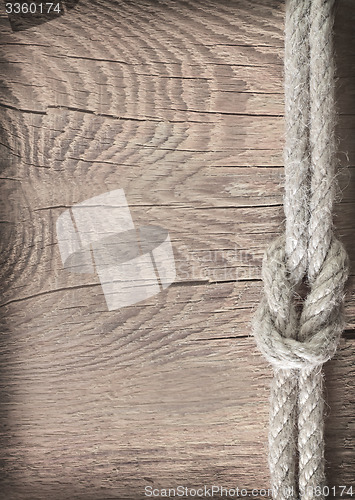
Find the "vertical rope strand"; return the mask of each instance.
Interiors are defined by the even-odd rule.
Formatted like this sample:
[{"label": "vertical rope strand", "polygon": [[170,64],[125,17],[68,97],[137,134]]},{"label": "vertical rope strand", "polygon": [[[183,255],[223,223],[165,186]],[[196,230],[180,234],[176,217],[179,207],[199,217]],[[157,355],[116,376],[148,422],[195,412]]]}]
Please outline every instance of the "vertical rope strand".
[{"label": "vertical rope strand", "polygon": [[[284,208],[286,219],[286,245],[287,265],[293,285],[297,285],[305,274],[307,265],[308,179],[310,166],[308,129],[309,121],[309,50],[308,43],[310,0],[287,0],[285,27],[285,124],[286,136],[284,153],[285,175],[288,180],[285,187]],[[297,377],[294,370],[274,370],[274,378],[271,387],[269,437],[269,463],[272,487],[275,500],[289,500],[297,498],[296,468],[296,459],[297,441],[295,432],[296,428],[297,392]],[[297,333],[293,331],[289,336],[293,336]]]},{"label": "vertical rope strand", "polygon": [[311,283],[319,273],[330,247],[333,234],[332,214],[335,191],[335,169],[336,165],[335,156],[336,149],[334,128],[335,124],[335,105],[334,88],[335,68],[332,38],[332,34],[334,19],[334,0],[311,0],[310,52],[310,111],[311,115],[310,126],[310,149],[311,153],[310,176],[311,181],[310,206],[310,217],[308,225],[308,278]]},{"label": "vertical rope strand", "polygon": [[[310,50],[310,145],[311,159],[310,174],[311,182],[310,205],[310,217],[308,225],[308,279],[311,284],[319,274],[331,246],[333,235],[332,215],[335,187],[335,153],[336,149],[334,128],[335,122],[335,109],[334,86],[335,69],[333,47],[334,0],[312,0],[310,15],[311,20],[309,40]],[[318,492],[318,500],[324,500],[325,473],[324,452],[323,377],[321,367],[301,370],[299,378],[299,417],[298,421],[299,443],[299,483],[302,500],[312,500]],[[301,332],[301,340],[305,340]]]},{"label": "vertical rope strand", "polygon": [[300,370],[299,381],[299,394],[298,398],[299,406],[298,428],[299,468],[299,483],[300,499],[305,500],[312,500],[315,498],[324,500],[325,473],[324,468],[324,420],[323,411],[324,407],[323,394],[323,377],[321,367]]},{"label": "vertical rope strand", "polygon": [[296,452],[297,448],[296,425],[297,395],[298,393],[297,374],[296,370],[276,369],[274,375],[271,386],[270,407],[269,440],[269,466],[274,500],[297,500],[296,465]]},{"label": "vertical rope strand", "polygon": [[285,146],[284,150],[285,178],[284,210],[286,218],[286,245],[287,265],[292,282],[296,285],[300,282],[306,273],[307,265],[308,230],[309,208],[309,176],[310,164],[309,141],[309,122],[310,118],[309,101],[309,28],[310,0],[286,0],[285,36],[284,77],[285,97]]}]

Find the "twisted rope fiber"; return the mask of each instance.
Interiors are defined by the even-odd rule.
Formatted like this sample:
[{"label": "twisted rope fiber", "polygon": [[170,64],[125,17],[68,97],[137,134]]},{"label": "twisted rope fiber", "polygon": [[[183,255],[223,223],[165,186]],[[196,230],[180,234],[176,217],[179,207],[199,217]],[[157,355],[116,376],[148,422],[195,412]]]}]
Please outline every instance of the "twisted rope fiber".
[{"label": "twisted rope fiber", "polygon": [[[285,233],[272,242],[264,256],[262,272],[264,295],[253,320],[253,330],[258,347],[274,368],[270,402],[269,459],[272,486],[275,500],[324,498],[321,493],[325,485],[324,458],[323,378],[321,366],[334,355],[343,327],[342,305],[348,270],[347,253],[333,234],[332,216],[335,188],[335,144],[334,61],[332,45],[333,9],[334,0],[286,0],[285,43],[285,191],[284,208],[286,219]],[[297,293],[302,282],[308,283],[308,293],[303,301],[301,313],[297,307]]]}]

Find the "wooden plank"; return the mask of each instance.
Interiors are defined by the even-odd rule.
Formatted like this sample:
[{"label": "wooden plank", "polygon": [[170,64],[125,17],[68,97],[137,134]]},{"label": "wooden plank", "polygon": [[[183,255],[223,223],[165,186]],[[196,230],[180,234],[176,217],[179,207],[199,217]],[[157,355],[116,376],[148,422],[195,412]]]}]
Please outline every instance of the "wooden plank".
[{"label": "wooden plank", "polygon": [[[268,410],[268,388],[271,372],[255,348],[253,339],[225,340],[184,341],[176,344],[170,355],[132,359],[132,366],[123,366],[119,350],[114,348],[114,343],[104,352],[102,341],[86,332],[86,352],[79,353],[76,334],[55,339],[52,331],[52,342],[45,342],[44,334],[36,349],[34,338],[30,339],[32,349],[26,345],[27,337],[16,343],[17,358],[8,369],[7,396],[2,410],[6,412],[10,442],[3,454],[8,476],[8,498],[25,498],[29,487],[36,498],[143,498],[145,485],[161,488],[182,485],[190,487],[215,484],[243,488],[267,488],[268,477],[265,465]],[[354,400],[354,385],[350,382],[354,375],[354,343],[343,340],[341,349],[326,370],[327,390],[330,413],[327,420],[327,459],[330,485],[350,484],[353,480],[354,461],[353,446],[354,431],[352,405],[348,403]],[[350,381],[340,385],[339,380]]]},{"label": "wooden plank", "polygon": [[[12,33],[2,12],[2,44],[6,60],[1,107],[3,113],[1,213],[2,228],[1,373],[0,396],[3,499],[143,499],[145,486],[163,487],[217,485],[252,489],[268,487],[267,450],[268,387],[272,372],[257,351],[250,335],[250,321],[261,294],[261,260],[265,247],[283,228],[283,91],[282,74],[284,1],[280,0],[188,1],[171,2],[84,0],[62,18],[23,32]],[[156,224],[170,231],[178,276],[171,287],[146,301],[111,312],[107,309],[100,283],[96,275],[75,275],[62,268],[55,227],[57,216],[77,202],[123,187],[135,225]],[[340,186],[335,218],[336,229],[349,250],[352,267],[346,302],[347,326],[338,354],[325,368],[329,414],[327,420],[327,467],[330,486],[355,485],[354,383],[355,325],[354,264],[355,125],[354,2],[338,0],[336,30],[338,81]]]}]

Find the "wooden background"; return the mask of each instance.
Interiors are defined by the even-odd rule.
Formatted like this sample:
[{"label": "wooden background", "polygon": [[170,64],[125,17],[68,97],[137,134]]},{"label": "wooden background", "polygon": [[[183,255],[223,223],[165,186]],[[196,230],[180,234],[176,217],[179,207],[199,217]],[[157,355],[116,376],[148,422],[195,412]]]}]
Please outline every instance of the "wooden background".
[{"label": "wooden background", "polygon": [[[1,38],[3,57],[2,110],[1,267],[1,434],[2,484],[0,497],[7,500],[142,499],[145,485],[160,487],[216,485],[250,488],[268,488],[267,447],[268,396],[271,373],[250,336],[250,320],[261,292],[260,267],[264,247],[282,230],[283,160],[283,0],[121,0],[81,0],[76,8],[59,19],[22,32],[13,33],[2,7]],[[169,230],[176,258],[177,282],[152,299],[109,313],[96,275],[74,275],[62,269],[55,229],[56,217],[75,203],[116,188],[124,189],[136,225],[157,224]],[[355,486],[355,311],[354,280],[350,278],[347,297],[347,327],[337,356],[325,366],[327,389],[327,467],[330,486]],[[338,76],[340,187],[335,224],[349,251],[354,274],[355,194],[355,1],[336,0],[336,41]]]}]

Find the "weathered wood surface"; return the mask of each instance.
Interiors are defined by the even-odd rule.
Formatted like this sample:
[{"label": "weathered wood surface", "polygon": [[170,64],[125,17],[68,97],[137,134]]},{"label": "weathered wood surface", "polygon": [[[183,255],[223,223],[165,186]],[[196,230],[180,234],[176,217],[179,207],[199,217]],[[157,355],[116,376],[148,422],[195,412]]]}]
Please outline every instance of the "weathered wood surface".
[{"label": "weathered wood surface", "polygon": [[[2,255],[1,434],[2,480],[1,499],[144,499],[144,486],[164,487],[218,485],[253,489],[268,487],[267,450],[268,388],[272,372],[254,346],[249,323],[261,293],[260,268],[263,249],[283,227],[282,194],[283,97],[282,74],[284,1],[280,0],[191,1],[85,1],[60,19],[23,32],[12,33],[2,12],[2,46],[5,58],[2,97]],[[59,214],[75,203],[116,188],[124,188],[136,225],[155,224],[168,228],[176,256],[177,280],[171,287],[149,300],[117,311],[108,312],[98,279],[94,276],[76,276],[62,269],[54,225]],[[325,368],[327,387],[327,467],[330,486],[355,485],[355,334],[354,278],[350,278],[346,305],[348,324],[338,354]],[[342,191],[337,208],[336,227],[348,247],[354,275],[355,63],[355,3],[351,0],[338,0],[336,27],[340,154],[343,167],[338,174]]]}]

